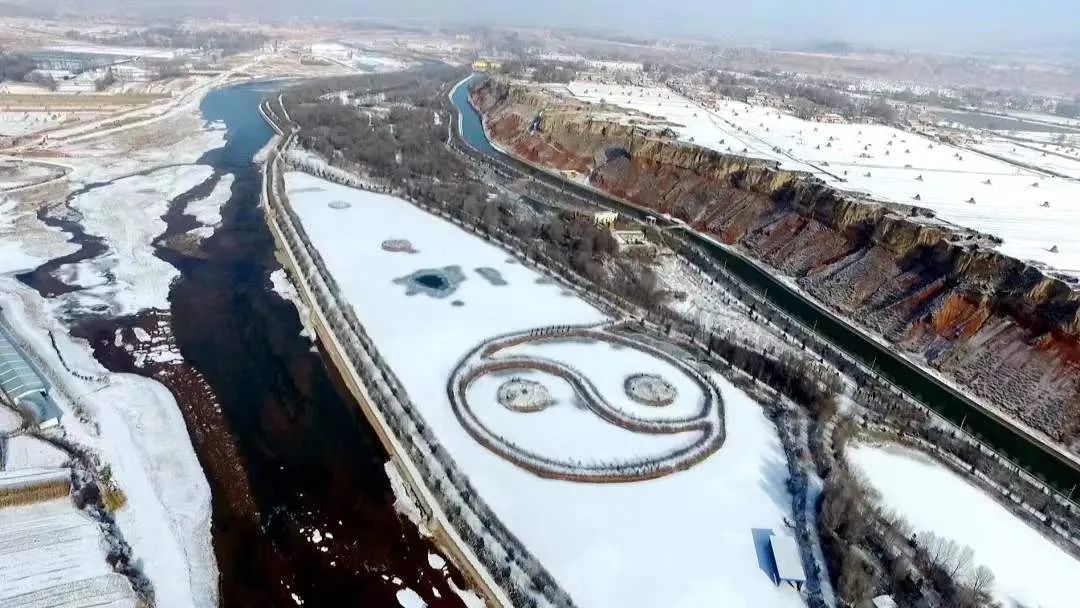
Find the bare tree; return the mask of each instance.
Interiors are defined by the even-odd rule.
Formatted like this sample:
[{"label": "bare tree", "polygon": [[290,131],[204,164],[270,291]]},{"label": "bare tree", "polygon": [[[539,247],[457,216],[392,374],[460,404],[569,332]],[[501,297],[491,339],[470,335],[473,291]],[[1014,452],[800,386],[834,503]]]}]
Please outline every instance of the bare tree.
[{"label": "bare tree", "polygon": [[993,573],[990,568],[984,565],[980,565],[975,570],[969,581],[969,589],[975,601],[984,604],[988,602],[990,598],[990,593],[995,580]]},{"label": "bare tree", "polygon": [[874,569],[855,549],[845,553],[842,559],[841,570],[839,577],[839,587],[840,595],[848,605],[854,606],[871,597],[875,587]]}]

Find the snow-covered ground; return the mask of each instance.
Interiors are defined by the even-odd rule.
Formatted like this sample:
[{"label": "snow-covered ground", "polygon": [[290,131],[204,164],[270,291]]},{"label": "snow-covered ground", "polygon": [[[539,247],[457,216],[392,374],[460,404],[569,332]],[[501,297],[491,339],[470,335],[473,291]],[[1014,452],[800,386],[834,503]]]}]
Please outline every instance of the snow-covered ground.
[{"label": "snow-covered ground", "polygon": [[66,53],[96,55],[113,55],[119,57],[135,57],[161,59],[170,59],[192,53],[192,49],[151,47],[135,47],[104,45],[89,43],[74,43],[49,47],[42,50]]},{"label": "snow-covered ground", "polygon": [[102,536],[96,523],[76,509],[71,500],[66,497],[28,505],[0,509],[0,605],[63,608],[90,606],[106,608],[137,607],[137,599],[130,585],[123,575],[113,572],[107,563]]},{"label": "snow-covered ground", "polygon": [[1069,146],[1061,146],[1051,143],[1042,144],[1030,143],[1023,144],[1003,138],[990,138],[972,146],[977,150],[1008,159],[1026,165],[1041,168],[1064,176],[1080,179],[1080,149]]},{"label": "snow-covered ground", "polygon": [[777,109],[729,100],[717,100],[707,108],[665,88],[648,88],[576,82],[567,86],[571,94],[584,101],[609,103],[665,119],[682,139],[720,151],[777,161],[785,168],[810,172],[841,189],[865,193],[882,200],[922,206],[934,210],[942,220],[1002,237],[1001,252],[1021,259],[1039,262],[1057,270],[1080,276],[1080,240],[1073,238],[1076,226],[1080,226],[1080,181],[1049,177],[973,151],[937,142],[924,136],[877,124],[830,124],[802,120]]},{"label": "snow-covered ground", "polygon": [[302,326],[301,335],[311,340],[315,340],[316,334],[311,321],[311,313],[310,309],[301,297],[297,289],[283,268],[270,273],[270,278],[273,291],[281,297],[295,306]]},{"label": "snow-covered ground", "polygon": [[997,130],[992,133],[1004,136],[1035,142],[1040,145],[1048,143],[1050,149],[1080,157],[1080,149],[1076,148],[1080,145],[1080,133],[1076,132]]},{"label": "snow-covered ground", "polygon": [[10,433],[20,428],[22,421],[21,416],[14,410],[5,406],[0,406],[0,433]]},{"label": "snow-covered ground", "polygon": [[4,454],[3,463],[3,470],[25,469],[42,467],[49,468],[59,468],[69,461],[68,455],[50,444],[29,435],[23,435],[5,439],[3,449]]},{"label": "snow-covered ground", "polygon": [[[718,602],[731,607],[802,606],[801,597],[789,587],[777,587],[759,563],[755,538],[761,529],[784,530],[784,517],[790,518],[790,497],[785,489],[786,463],[776,432],[755,401],[718,377],[722,390],[727,439],[718,452],[686,471],[645,482],[605,484],[574,483],[540,478],[495,455],[472,439],[452,413],[446,389],[448,377],[468,351],[495,335],[546,325],[595,323],[606,319],[599,311],[511,259],[505,252],[396,198],[345,188],[298,172],[285,174],[291,204],[362,322],[444,447],[467,474],[481,496],[581,606],[700,606]],[[561,356],[595,380],[621,378],[653,363],[614,357],[606,345],[581,346],[582,352],[563,350]],[[406,295],[406,287],[392,282],[417,270],[458,264],[467,277],[453,294],[439,300],[424,294]],[[604,434],[582,435],[568,427],[566,434],[546,432],[550,449],[603,451],[608,444]],[[408,238],[420,253],[407,254],[384,251],[379,244],[389,238]],[[482,267],[496,269],[509,284],[496,287],[475,272]],[[605,396],[618,398],[623,391],[604,385]],[[330,208],[332,201],[350,202],[348,209]],[[567,424],[578,424],[582,415],[569,416]]]},{"label": "snow-covered ground", "polygon": [[1074,128],[1080,128],[1080,119],[1036,112],[1012,111],[1007,113],[1008,115],[1025,120],[1031,120]]},{"label": "snow-covered ground", "polygon": [[1042,608],[1069,608],[1077,605],[1074,581],[1080,579],[1080,562],[1000,505],[996,500],[945,467],[920,454],[903,448],[854,445],[847,450],[847,457],[879,493],[883,504],[905,519],[919,536],[928,531],[973,549],[975,564],[988,566],[995,574],[994,595],[1007,608],[1038,606]]},{"label": "snow-covered ground", "polygon": [[0,137],[14,137],[27,135],[71,121],[95,116],[93,114],[66,112],[41,112],[19,111],[0,111]]},{"label": "snow-covered ground", "polygon": [[61,256],[74,251],[75,247],[65,242],[67,235],[46,227],[36,216],[36,205],[23,205],[13,196],[0,196],[0,274],[13,273],[32,269],[51,258]]},{"label": "snow-covered ground", "polygon": [[[65,173],[61,166],[39,162],[29,162],[18,159],[0,158],[0,192],[9,191],[25,187],[29,185],[43,183],[61,176]],[[4,213],[4,217],[0,221],[7,223],[11,217]],[[11,202],[1,200],[0,206],[7,207]],[[6,213],[8,209],[1,209]]]},{"label": "snow-covered ground", "polygon": [[794,349],[791,344],[785,341],[780,335],[761,323],[750,318],[748,307],[725,290],[721,285],[708,283],[704,278],[704,273],[682,258],[675,256],[661,256],[658,261],[656,275],[661,285],[681,298],[667,303],[670,309],[695,321],[703,326],[721,333],[727,333],[733,338],[754,344],[761,348],[770,348],[775,352]]},{"label": "snow-covered ground", "polygon": [[325,58],[360,72],[374,72],[378,73],[400,71],[407,69],[410,65],[408,62],[339,43],[333,42],[311,44],[311,53],[316,56]]}]

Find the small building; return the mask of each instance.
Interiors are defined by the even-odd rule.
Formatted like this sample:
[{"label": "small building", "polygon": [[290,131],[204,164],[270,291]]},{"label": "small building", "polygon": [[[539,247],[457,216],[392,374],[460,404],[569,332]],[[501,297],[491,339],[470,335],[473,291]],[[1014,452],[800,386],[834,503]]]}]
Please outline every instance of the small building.
[{"label": "small building", "polygon": [[600,212],[595,212],[592,217],[594,225],[597,227],[603,227],[608,228],[613,227],[618,218],[618,213],[611,211],[602,211]]},{"label": "small building", "polygon": [[881,595],[864,601],[858,605],[858,608],[897,608],[898,605],[892,597],[888,595]]},{"label": "small building", "polygon": [[646,237],[644,230],[636,229],[628,229],[622,230],[614,229],[610,231],[618,246],[619,250],[638,249],[653,247]]},{"label": "small building", "polygon": [[473,70],[479,72],[486,72],[497,71],[502,68],[502,63],[497,61],[483,59],[475,60],[472,65]]},{"label": "small building", "polygon": [[786,583],[800,589],[807,579],[802,563],[801,554],[796,540],[792,536],[781,534],[773,534],[769,539],[777,572],[777,584]]},{"label": "small building", "polygon": [[33,365],[7,332],[0,326],[0,388],[9,401],[14,404],[41,429],[59,426],[62,412],[48,394],[48,386],[41,374]]}]

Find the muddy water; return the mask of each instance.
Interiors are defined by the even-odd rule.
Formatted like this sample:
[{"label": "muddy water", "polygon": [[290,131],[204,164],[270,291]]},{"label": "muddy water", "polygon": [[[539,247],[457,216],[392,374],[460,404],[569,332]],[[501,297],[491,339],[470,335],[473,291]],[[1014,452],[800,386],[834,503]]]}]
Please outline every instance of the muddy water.
[{"label": "muddy water", "polygon": [[[163,245],[195,225],[181,210],[188,196],[176,199],[165,217],[169,230],[157,240],[157,255],[182,271],[170,294],[171,310],[121,319],[82,319],[75,331],[90,341],[98,358],[111,369],[146,374],[165,383],[176,394],[214,495],[214,545],[220,571],[223,606],[397,606],[396,593],[408,586],[433,607],[463,605],[449,587],[447,575],[429,567],[428,554],[436,549],[396,514],[383,465],[388,457],[321,352],[300,334],[301,326],[295,308],[272,291],[268,274],[280,268],[273,255],[274,244],[258,208],[260,175],[252,157],[271,137],[256,108],[265,90],[256,85],[243,85],[210,93],[201,107],[206,120],[223,120],[228,128],[226,146],[206,154],[200,162],[214,166],[213,183],[227,172],[235,178],[221,228],[199,248],[170,249]],[[165,336],[183,354],[186,364],[137,361],[139,333]],[[76,229],[71,231],[84,247],[80,254],[97,251],[94,240]],[[51,290],[45,278],[56,265],[35,274],[44,294]],[[213,186],[204,182],[201,194]]]}]

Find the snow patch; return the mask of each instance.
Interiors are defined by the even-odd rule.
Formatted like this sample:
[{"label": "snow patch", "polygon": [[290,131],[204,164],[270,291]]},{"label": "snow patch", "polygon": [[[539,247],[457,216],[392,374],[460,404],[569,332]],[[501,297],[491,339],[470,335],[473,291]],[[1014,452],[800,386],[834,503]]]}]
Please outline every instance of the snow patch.
[{"label": "snow patch", "polygon": [[426,520],[419,506],[416,502],[396,466],[392,461],[387,461],[384,466],[395,500],[394,507],[397,512],[407,518],[411,523],[417,527],[423,536],[431,536],[430,532],[427,527]]},{"label": "snow patch", "polygon": [[427,604],[415,591],[410,588],[406,588],[397,591],[396,598],[401,608],[427,608]]},{"label": "snow patch", "polygon": [[1068,608],[1076,605],[1074,582],[1080,579],[1080,562],[1002,506],[993,498],[944,466],[916,452],[893,446],[886,448],[855,444],[847,449],[847,457],[880,494],[883,503],[909,522],[917,535],[928,531],[974,549],[974,563],[988,566],[995,573],[994,596],[1008,608],[1039,606],[1046,608]]},{"label": "snow patch", "polygon": [[431,568],[438,570],[442,570],[446,565],[446,560],[441,556],[435,553],[429,552],[428,555],[428,563]]},{"label": "snow patch", "polygon": [[310,307],[306,304],[284,269],[279,269],[270,274],[272,289],[281,297],[295,305],[302,328],[300,335],[314,341],[317,335],[311,321],[312,317]]}]

